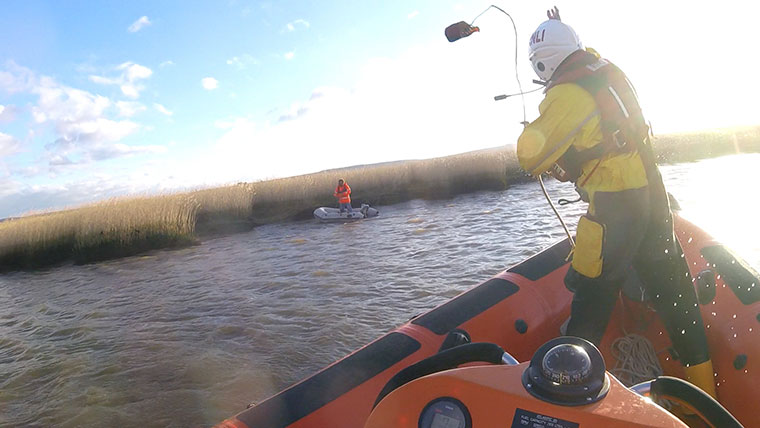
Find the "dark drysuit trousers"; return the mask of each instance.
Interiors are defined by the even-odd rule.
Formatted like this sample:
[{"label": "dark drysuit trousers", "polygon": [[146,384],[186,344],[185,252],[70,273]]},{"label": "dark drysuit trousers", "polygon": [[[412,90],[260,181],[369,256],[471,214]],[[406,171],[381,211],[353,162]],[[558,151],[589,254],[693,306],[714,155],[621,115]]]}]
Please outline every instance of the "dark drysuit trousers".
[{"label": "dark drysuit trousers", "polygon": [[571,266],[565,278],[565,284],[574,293],[571,309],[571,316],[566,334],[585,338],[598,346],[607,327],[622,285],[633,269],[638,276],[654,308],[662,320],[683,366],[699,364],[710,359],[702,318],[691,276],[679,244],[674,235],[673,219],[666,192],[658,168],[654,166],[647,171],[649,185],[643,188],[614,192],[597,192],[594,196],[593,216],[587,215],[588,219],[603,226],[602,263],[601,274],[595,278],[586,277]]}]

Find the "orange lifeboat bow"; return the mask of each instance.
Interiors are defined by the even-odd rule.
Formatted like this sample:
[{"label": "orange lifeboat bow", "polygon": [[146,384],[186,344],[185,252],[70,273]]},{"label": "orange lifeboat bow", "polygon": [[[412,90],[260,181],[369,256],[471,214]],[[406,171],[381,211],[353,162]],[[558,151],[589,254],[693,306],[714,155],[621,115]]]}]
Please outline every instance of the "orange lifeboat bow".
[{"label": "orange lifeboat bow", "polygon": [[[708,420],[695,426],[760,426],[753,414],[760,395],[760,336],[760,279],[758,273],[696,226],[676,215],[676,231],[695,282],[714,366],[719,404],[684,379],[684,374],[660,320],[646,302],[622,296],[598,350],[580,338],[560,337],[560,326],[568,318],[572,294],[563,287],[569,243],[564,240],[401,326],[302,381],[217,425],[226,428],[351,428],[410,427],[435,428],[542,427],[570,428],[583,426],[626,427],[685,427],[684,423],[668,411],[654,403],[647,395],[666,398],[693,408],[687,412]],[[632,334],[646,338],[653,346],[664,376],[629,389],[625,370],[619,367],[627,356],[612,348],[617,339]],[[424,365],[435,362],[451,351],[458,356],[432,370]],[[508,358],[495,362],[493,346],[507,351]],[[569,404],[567,398],[585,387],[591,391]],[[467,349],[486,353],[470,361],[465,354]],[[589,355],[589,359],[573,360],[581,348]],[[400,376],[416,370],[411,379],[398,380]],[[593,373],[595,384],[584,384]]]}]

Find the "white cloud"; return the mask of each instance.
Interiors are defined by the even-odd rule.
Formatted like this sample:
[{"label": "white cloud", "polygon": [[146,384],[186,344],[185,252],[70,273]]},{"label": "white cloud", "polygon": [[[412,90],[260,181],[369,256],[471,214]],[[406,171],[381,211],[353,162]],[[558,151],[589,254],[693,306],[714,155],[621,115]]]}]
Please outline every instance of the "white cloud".
[{"label": "white cloud", "polygon": [[291,32],[296,31],[297,27],[298,28],[308,29],[310,27],[310,23],[307,21],[303,19],[298,19],[286,24],[284,29],[282,30],[285,32]]},{"label": "white cloud", "polygon": [[11,122],[15,120],[18,109],[15,105],[0,105],[0,123]]},{"label": "white cloud", "polygon": [[130,146],[120,143],[115,144],[105,145],[97,145],[90,151],[90,155],[93,160],[102,160],[148,153],[158,154],[167,152],[166,147],[153,145],[154,146]]},{"label": "white cloud", "polygon": [[[16,162],[7,162],[7,158],[19,152],[21,147],[19,140],[10,135],[0,132],[0,197],[17,191],[18,185],[19,184],[12,179],[12,169],[15,163]],[[10,213],[5,213],[0,212],[0,218],[7,216]],[[7,210],[13,205],[7,205]]]},{"label": "white cloud", "polygon": [[116,121],[100,117],[89,120],[84,120],[69,124],[60,127],[64,132],[64,136],[70,141],[75,141],[89,143],[114,142],[119,141],[135,132],[139,128],[139,124],[126,120]]},{"label": "white cloud", "polygon": [[125,62],[114,68],[116,70],[120,72],[120,75],[113,77],[106,77],[94,75],[89,76],[90,81],[98,84],[109,85],[118,85],[125,96],[132,98],[138,98],[141,91],[146,88],[139,82],[148,78],[153,74],[152,70],[147,67],[131,62]]},{"label": "white cloud", "polygon": [[[29,108],[37,130],[42,130],[49,127],[55,136],[53,141],[44,145],[44,151],[41,158],[46,160],[52,171],[64,166],[91,162],[105,159],[109,156],[122,156],[146,152],[145,148],[135,148],[125,149],[122,140],[138,131],[142,126],[129,120],[116,120],[109,117],[115,111],[117,115],[128,117],[146,108],[138,102],[119,101],[115,103],[106,97],[63,85],[49,77],[33,75],[31,89],[27,92],[38,96],[37,102]],[[148,75],[142,68],[123,67],[125,79],[135,79]],[[33,142],[36,138],[37,132],[30,132],[28,138]],[[48,135],[45,131],[39,135]]]},{"label": "white cloud", "polygon": [[124,82],[119,86],[123,94],[129,97],[134,98],[139,97],[139,92],[145,87],[137,83],[139,80],[146,79],[152,75],[152,70],[138,64],[127,62],[116,68],[123,71]]},{"label": "white cloud", "polygon": [[231,58],[226,61],[227,64],[235,67],[242,70],[252,65],[258,65],[259,61],[255,58],[249,54],[244,54],[240,56],[235,56]]},{"label": "white cloud", "polygon": [[140,87],[132,85],[125,84],[120,86],[121,92],[126,96],[130,98],[138,98],[139,96],[139,92],[142,87]]},{"label": "white cloud", "polygon": [[108,98],[81,90],[61,85],[51,78],[47,77],[41,77],[37,86],[32,92],[39,96],[38,103],[30,109],[37,124],[52,121],[57,123],[60,128],[85,120],[89,120],[102,116],[107,108],[111,106],[111,102]]},{"label": "white cloud", "polygon": [[167,116],[172,116],[173,114],[173,112],[168,110],[166,107],[158,103],[154,103],[153,105],[156,110],[163,114]]},{"label": "white cloud", "polygon": [[29,177],[33,177],[42,173],[42,171],[40,167],[36,166],[31,166],[27,167],[23,167],[18,170],[19,173],[23,176],[29,178]]},{"label": "white cloud", "polygon": [[20,144],[18,140],[12,136],[4,133],[0,132],[0,160],[4,157],[9,156],[18,152],[20,148]]},{"label": "white cloud", "polygon": [[158,66],[161,68],[163,68],[169,66],[175,65],[174,61],[168,60],[163,62]]},{"label": "white cloud", "polygon": [[127,117],[131,117],[138,113],[146,110],[146,107],[142,104],[138,102],[128,101],[119,101],[115,103],[118,110],[120,116]]},{"label": "white cloud", "polygon": [[33,87],[35,80],[35,75],[30,69],[17,65],[14,61],[10,60],[4,64],[6,70],[0,70],[0,90],[10,93],[24,92],[29,90]]},{"label": "white cloud", "polygon": [[51,168],[51,172],[61,172],[59,168],[83,164],[87,164],[108,159],[146,152],[147,151],[139,146],[130,147],[118,142],[140,129],[139,125],[133,122],[125,120],[121,121],[116,121],[100,117],[90,120],[80,121],[68,124],[64,127],[59,126],[59,137],[54,141],[45,145],[45,152],[44,157]]},{"label": "white cloud", "polygon": [[94,75],[90,75],[89,78],[93,83],[101,84],[106,85],[119,84],[120,82],[121,81],[117,78],[108,78],[100,76]]},{"label": "white cloud", "polygon": [[143,28],[147,26],[151,25],[151,22],[147,16],[142,16],[128,27],[128,31],[133,33],[139,31]]},{"label": "white cloud", "polygon": [[[107,173],[94,173],[85,179],[79,179],[57,180],[56,183],[31,186],[16,182],[0,179],[0,218],[34,212],[46,212],[69,208],[109,198],[144,192],[149,186],[136,181],[137,177]],[[157,184],[153,184],[154,190],[159,191]]]},{"label": "white cloud", "polygon": [[201,80],[202,87],[207,90],[212,90],[217,88],[218,86],[218,80],[212,77],[206,77]]},{"label": "white cloud", "polygon": [[419,15],[419,11],[417,10],[415,10],[407,15],[407,19],[412,19]]},{"label": "white cloud", "polygon": [[144,79],[149,77],[152,75],[152,71],[148,68],[144,66],[130,62],[126,62],[117,67],[118,70],[124,70],[127,81],[131,82],[135,81],[139,79]]},{"label": "white cloud", "polygon": [[292,51],[284,54],[283,57],[287,60],[292,60],[294,57],[296,52]]}]

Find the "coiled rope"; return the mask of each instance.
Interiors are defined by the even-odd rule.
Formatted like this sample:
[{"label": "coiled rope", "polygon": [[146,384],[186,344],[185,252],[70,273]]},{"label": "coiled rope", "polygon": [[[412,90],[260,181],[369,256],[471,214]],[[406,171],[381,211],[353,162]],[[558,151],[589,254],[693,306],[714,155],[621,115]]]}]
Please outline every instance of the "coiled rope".
[{"label": "coiled rope", "polygon": [[652,344],[646,337],[636,334],[631,333],[614,340],[611,346],[611,352],[613,356],[617,361],[614,368],[610,372],[614,374],[621,382],[628,386],[653,379],[663,374],[663,370],[657,357],[657,353]]},{"label": "coiled rope", "polygon": [[[628,332],[623,325],[622,329],[624,335],[614,340],[610,349],[611,353],[616,360],[615,367],[609,371],[614,375],[626,386],[630,386],[653,379],[664,374],[657,355],[666,350],[656,351],[651,341],[642,335]],[[627,307],[622,294],[619,298],[622,303],[621,308],[621,315],[624,319]],[[658,403],[669,409],[669,403]],[[648,326],[643,326],[644,331]]]}]

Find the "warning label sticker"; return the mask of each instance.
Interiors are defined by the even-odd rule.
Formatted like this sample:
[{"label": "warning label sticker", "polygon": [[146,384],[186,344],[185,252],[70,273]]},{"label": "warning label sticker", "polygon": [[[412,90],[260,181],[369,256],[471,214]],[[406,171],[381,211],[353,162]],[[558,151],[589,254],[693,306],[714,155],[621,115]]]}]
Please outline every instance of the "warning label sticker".
[{"label": "warning label sticker", "polygon": [[579,424],[574,422],[560,419],[550,416],[537,413],[517,408],[512,423],[511,428],[579,428]]}]

